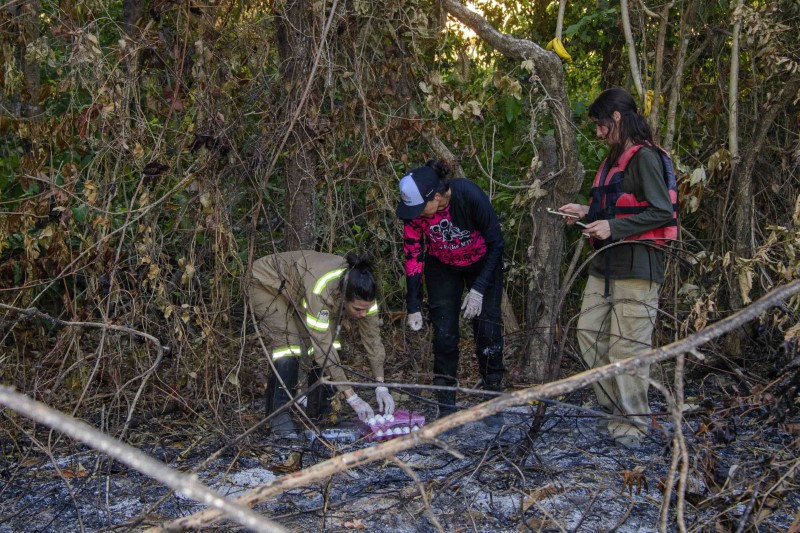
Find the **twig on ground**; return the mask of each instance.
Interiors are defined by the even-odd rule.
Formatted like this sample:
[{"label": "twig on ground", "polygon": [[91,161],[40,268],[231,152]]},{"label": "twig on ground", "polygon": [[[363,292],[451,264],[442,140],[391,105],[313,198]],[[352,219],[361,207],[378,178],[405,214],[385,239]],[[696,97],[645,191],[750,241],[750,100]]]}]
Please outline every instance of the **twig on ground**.
[{"label": "twig on ground", "polygon": [[416,484],[425,507],[425,515],[431,523],[440,533],[445,533],[438,519],[434,513],[424,485],[418,475],[404,462],[396,457],[392,457],[391,461],[398,465]]}]

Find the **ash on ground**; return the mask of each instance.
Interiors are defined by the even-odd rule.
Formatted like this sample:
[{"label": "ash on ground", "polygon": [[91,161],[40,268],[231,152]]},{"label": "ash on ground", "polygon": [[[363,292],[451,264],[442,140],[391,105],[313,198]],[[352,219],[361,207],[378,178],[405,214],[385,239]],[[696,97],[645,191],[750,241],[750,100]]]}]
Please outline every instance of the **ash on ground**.
[{"label": "ash on ground", "polygon": [[[655,416],[656,428],[642,444],[631,448],[618,446],[600,429],[601,421],[577,404],[591,408],[592,396],[584,391],[548,407],[546,421],[522,456],[519,445],[526,441],[534,408],[518,408],[504,413],[502,419],[472,423],[441,438],[448,446],[423,445],[396,456],[417,474],[423,490],[395,461],[375,462],[285,493],[255,508],[293,531],[323,530],[420,531],[525,531],[656,531],[672,456],[669,415]],[[690,530],[734,531],[738,530],[786,531],[800,508],[800,491],[796,490],[800,460],[799,442],[791,424],[765,424],[763,409],[705,398],[701,406],[689,404],[684,428],[690,459],[684,518]],[[202,510],[203,506],[118,463],[109,461],[92,451],[69,443],[51,444],[59,452],[51,459],[37,445],[4,442],[0,461],[0,532],[67,531],[136,531]],[[234,496],[277,477],[370,444],[364,441],[328,448],[318,441],[278,441],[259,429],[198,472],[199,479],[222,494]],[[150,424],[159,427],[158,432],[132,436],[130,443],[173,467],[188,473],[227,442],[213,431],[198,435],[197,421],[164,419]],[[401,407],[416,410],[433,419],[430,405],[409,402]],[[676,500],[673,496],[668,529],[675,530]],[[218,530],[239,530],[235,523],[217,523]],[[664,412],[664,406],[653,403],[654,412]],[[252,406],[253,420],[257,420],[258,407]]]}]

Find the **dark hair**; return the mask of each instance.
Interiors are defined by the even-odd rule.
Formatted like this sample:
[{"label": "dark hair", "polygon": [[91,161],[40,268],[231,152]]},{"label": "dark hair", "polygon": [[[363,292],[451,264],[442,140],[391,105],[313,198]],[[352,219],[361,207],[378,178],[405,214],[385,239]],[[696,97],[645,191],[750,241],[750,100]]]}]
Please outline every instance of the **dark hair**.
[{"label": "dark hair", "polygon": [[445,160],[430,160],[426,162],[425,166],[430,167],[437,175],[439,179],[438,187],[434,191],[435,193],[444,194],[450,189],[449,181],[450,181],[449,177],[453,171],[452,163]]},{"label": "dark hair", "polygon": [[348,265],[348,271],[342,279],[345,285],[343,291],[345,300],[351,302],[357,299],[369,302],[375,301],[377,294],[377,283],[373,274],[371,261],[351,251],[345,255]]},{"label": "dark hair", "polygon": [[609,128],[609,134],[615,129],[613,114],[616,110],[621,116],[618,129],[617,140],[611,147],[607,160],[610,165],[614,164],[623,152],[628,139],[635,144],[652,143],[652,132],[643,115],[638,113],[636,103],[632,95],[626,90],[619,88],[613,88],[602,91],[589,107],[588,116],[592,119]]}]

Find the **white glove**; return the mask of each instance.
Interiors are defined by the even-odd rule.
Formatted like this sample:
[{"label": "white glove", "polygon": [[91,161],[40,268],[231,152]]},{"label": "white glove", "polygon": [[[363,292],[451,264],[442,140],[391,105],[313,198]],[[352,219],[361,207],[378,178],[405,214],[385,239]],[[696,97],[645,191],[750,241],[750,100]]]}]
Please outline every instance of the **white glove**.
[{"label": "white glove", "polygon": [[466,319],[472,319],[480,315],[482,309],[483,295],[474,289],[471,289],[463,301],[461,308],[464,312],[462,316]]},{"label": "white glove", "polygon": [[384,386],[378,386],[375,390],[378,410],[388,415],[393,414],[395,407],[395,403],[393,398],[389,392],[388,388]]},{"label": "white glove", "polygon": [[357,394],[354,394],[348,398],[347,397],[347,402],[353,409],[356,413],[359,419],[363,421],[373,417],[374,413],[372,409],[369,404],[360,398]]},{"label": "white glove", "polygon": [[423,323],[421,312],[417,312],[408,314],[407,319],[407,323],[409,327],[412,331],[418,331],[422,329]]}]

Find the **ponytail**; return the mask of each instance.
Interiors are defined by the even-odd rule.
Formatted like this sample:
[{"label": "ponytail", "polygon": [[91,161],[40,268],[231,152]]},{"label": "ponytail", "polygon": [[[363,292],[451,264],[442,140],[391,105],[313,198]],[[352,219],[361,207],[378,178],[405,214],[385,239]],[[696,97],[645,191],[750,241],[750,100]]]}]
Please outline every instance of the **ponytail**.
[{"label": "ponytail", "polygon": [[424,165],[434,170],[440,180],[438,186],[433,192],[444,195],[450,188],[449,182],[450,180],[449,176],[452,174],[453,166],[451,162],[444,160],[430,160]]},{"label": "ponytail", "polygon": [[345,256],[348,266],[348,270],[343,279],[344,286],[343,291],[345,300],[351,302],[358,299],[369,302],[375,301],[377,296],[377,284],[372,269],[372,264],[370,260],[350,251]]}]

